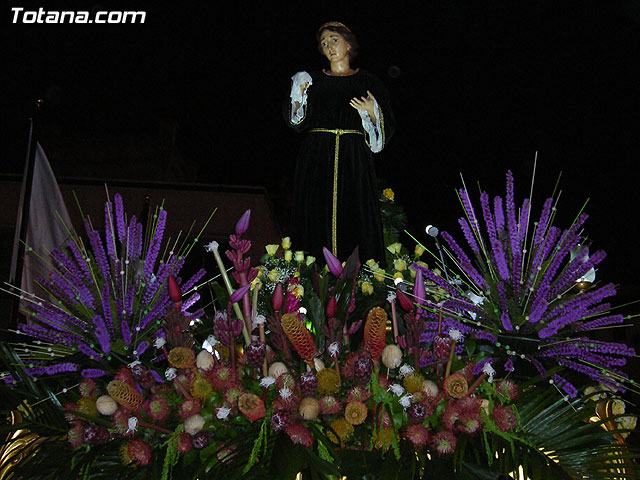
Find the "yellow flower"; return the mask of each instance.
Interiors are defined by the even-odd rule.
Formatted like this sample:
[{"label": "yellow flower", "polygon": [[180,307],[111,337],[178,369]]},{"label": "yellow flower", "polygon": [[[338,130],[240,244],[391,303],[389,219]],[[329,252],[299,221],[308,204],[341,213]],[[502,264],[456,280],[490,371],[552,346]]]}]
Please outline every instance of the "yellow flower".
[{"label": "yellow flower", "polygon": [[287,249],[284,253],[284,257],[285,261],[289,262],[291,261],[293,257],[293,253],[292,251]]},{"label": "yellow flower", "polygon": [[387,246],[387,250],[391,253],[394,254],[398,254],[400,251],[402,247],[402,244],[398,242],[397,242]]},{"label": "yellow flower", "polygon": [[340,378],[337,372],[331,368],[325,368],[317,372],[316,376],[318,385],[317,389],[319,394],[324,395],[330,395],[334,394],[338,392],[340,387]]},{"label": "yellow flower", "polygon": [[263,284],[260,278],[260,275],[259,275],[251,282],[252,288],[251,286],[252,290],[257,287],[260,288],[264,285]]},{"label": "yellow flower", "polygon": [[282,240],[281,244],[282,248],[286,250],[290,249],[291,245],[291,241],[290,237],[284,237]]},{"label": "yellow flower", "polygon": [[265,246],[266,252],[267,250],[268,255],[273,256],[277,251],[279,247],[279,245],[275,244],[270,244]]},{"label": "yellow flower", "polygon": [[403,271],[407,269],[407,265],[405,260],[401,259],[395,259],[393,263],[394,263],[394,269],[397,271]]},{"label": "yellow flower", "polygon": [[296,251],[294,257],[295,261],[299,263],[302,263],[304,260],[304,252],[302,251]]},{"label": "yellow flower", "polygon": [[302,285],[298,284],[292,284],[287,287],[287,290],[297,298],[301,298],[304,294],[304,288]]},{"label": "yellow flower", "polygon": [[394,279],[399,279],[404,280],[403,274],[400,272],[396,272],[393,276]]},{"label": "yellow flower", "polygon": [[376,270],[379,269],[379,265],[374,259],[370,259],[366,261],[366,265],[372,270]]},{"label": "yellow flower", "polygon": [[257,274],[257,278],[262,278],[264,275],[264,270],[265,270],[263,266],[258,266],[257,269],[258,273]]},{"label": "yellow flower", "polygon": [[374,272],[374,279],[379,282],[383,282],[385,277],[385,272],[383,269],[379,269]]},{"label": "yellow flower", "polygon": [[373,285],[369,282],[365,282],[367,281],[363,282],[361,287],[362,289],[362,293],[366,295],[370,295],[372,294],[374,290]]},{"label": "yellow flower", "polygon": [[419,258],[425,252],[425,248],[421,245],[420,244],[416,244],[414,251],[414,252]]},{"label": "yellow flower", "polygon": [[354,430],[353,426],[344,418],[338,418],[331,423],[329,427],[325,432],[327,436],[333,443],[338,444],[342,447],[353,438]]},{"label": "yellow flower", "polygon": [[391,202],[395,201],[394,200],[394,193],[392,189],[391,188],[387,188],[382,191],[384,197]]},{"label": "yellow flower", "polygon": [[316,258],[313,256],[307,256],[306,259],[306,265],[309,266],[315,262]]},{"label": "yellow flower", "polygon": [[268,279],[273,282],[276,281],[279,276],[279,271],[276,269],[274,269],[270,271],[268,275]]}]

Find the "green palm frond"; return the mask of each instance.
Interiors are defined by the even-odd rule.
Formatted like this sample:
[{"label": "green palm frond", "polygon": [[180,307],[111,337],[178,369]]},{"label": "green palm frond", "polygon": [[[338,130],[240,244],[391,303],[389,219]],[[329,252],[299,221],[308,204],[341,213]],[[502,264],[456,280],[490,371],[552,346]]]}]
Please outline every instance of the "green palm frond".
[{"label": "green palm frond", "polygon": [[[628,430],[605,431],[601,426],[616,417],[590,422],[590,418],[595,415],[594,407],[595,403],[579,399],[567,401],[554,388],[539,384],[530,386],[516,402],[521,428],[514,436],[495,432],[487,433],[480,437],[461,439],[457,447],[453,467],[459,480],[502,478],[498,475],[510,475],[515,478],[567,480],[576,479],[603,480],[635,479],[640,477],[636,464],[640,458],[640,450],[615,442],[614,435]],[[424,469],[429,473],[437,468],[437,462],[431,465],[427,462]]]}]

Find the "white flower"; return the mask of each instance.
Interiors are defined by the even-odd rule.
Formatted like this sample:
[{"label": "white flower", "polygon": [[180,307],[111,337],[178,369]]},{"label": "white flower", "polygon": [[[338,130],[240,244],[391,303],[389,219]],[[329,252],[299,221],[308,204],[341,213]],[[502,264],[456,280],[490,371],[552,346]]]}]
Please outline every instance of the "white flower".
[{"label": "white flower", "polygon": [[217,251],[219,247],[218,241],[217,243],[215,240],[204,246],[206,252],[212,252],[215,250]]},{"label": "white flower", "polygon": [[140,365],[143,363],[137,360],[128,364],[128,368],[133,368],[138,365]]},{"label": "white flower", "polygon": [[154,342],[154,347],[157,349],[161,349],[166,343],[166,339],[163,337],[157,337]]},{"label": "white flower", "polygon": [[165,371],[165,375],[166,379],[170,381],[176,378],[177,374],[177,372],[175,368],[171,367]]},{"label": "white flower", "polygon": [[331,356],[335,356],[338,355],[340,348],[339,344],[338,342],[334,342],[330,344],[328,348],[328,351]]},{"label": "white flower", "polygon": [[203,342],[202,347],[204,349],[211,353],[212,353],[215,346],[215,345],[219,343],[219,342],[215,337],[214,335],[209,335],[205,341]]},{"label": "white flower", "polygon": [[492,383],[496,372],[489,361],[485,363],[482,369],[482,372],[488,375],[488,383]]},{"label": "white flower", "polygon": [[264,324],[266,321],[266,320],[265,316],[261,314],[256,314],[258,315],[254,315],[252,319],[252,323],[254,327],[260,325]]},{"label": "white flower", "polygon": [[411,394],[407,394],[400,398],[399,401],[400,405],[405,409],[407,409],[411,404],[412,395]]},{"label": "white flower", "polygon": [[386,300],[390,303],[396,299],[397,297],[396,293],[394,291],[390,291],[387,296]]},{"label": "white flower", "polygon": [[135,432],[137,430],[138,420],[136,417],[130,417],[128,420],[128,428],[126,432],[127,433]]},{"label": "white flower", "polygon": [[273,377],[267,376],[265,377],[263,377],[260,382],[260,386],[264,388],[267,388],[274,384],[276,381]]},{"label": "white flower", "polygon": [[231,411],[231,409],[227,407],[224,406],[219,408],[218,407],[216,415],[219,420],[225,420],[229,415]]},{"label": "white flower", "polygon": [[461,342],[464,338],[462,334],[459,330],[453,328],[449,330],[449,334],[450,338],[457,342]]},{"label": "white flower", "polygon": [[409,365],[405,364],[401,366],[399,372],[399,376],[402,378],[406,376],[415,371],[413,367]]},{"label": "white flower", "polygon": [[206,370],[211,369],[214,365],[214,359],[211,353],[206,350],[202,350],[196,357],[196,364],[198,368],[202,370]]},{"label": "white flower", "polygon": [[397,396],[401,396],[405,391],[402,385],[398,384],[391,384],[388,389],[391,393]]},{"label": "white flower", "polygon": [[198,414],[194,414],[186,419],[184,422],[184,428],[185,432],[191,435],[194,435],[200,431],[201,431],[204,426],[205,422],[204,418]]},{"label": "white flower", "polygon": [[292,393],[291,389],[287,387],[284,387],[279,390],[280,397],[286,400],[287,399],[291,397]]}]

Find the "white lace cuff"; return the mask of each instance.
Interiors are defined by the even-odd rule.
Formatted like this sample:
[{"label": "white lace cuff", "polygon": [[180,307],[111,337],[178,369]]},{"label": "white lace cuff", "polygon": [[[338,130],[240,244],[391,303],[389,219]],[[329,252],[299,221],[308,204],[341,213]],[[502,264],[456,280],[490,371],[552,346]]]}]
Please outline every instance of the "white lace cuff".
[{"label": "white lace cuff", "polygon": [[377,100],[374,104],[375,120],[375,126],[372,121],[367,111],[358,109],[358,112],[361,118],[363,127],[366,132],[369,139],[369,147],[372,152],[376,153],[381,151],[383,147],[383,138],[381,122],[381,114]]},{"label": "white lace cuff", "polygon": [[[300,88],[304,83],[308,83],[309,86],[312,85],[312,78],[307,72],[301,71],[303,72],[297,72],[292,78],[291,101],[291,124],[299,124],[304,119],[307,100],[307,89],[301,95]],[[296,112],[295,108],[296,101],[300,106]]]}]

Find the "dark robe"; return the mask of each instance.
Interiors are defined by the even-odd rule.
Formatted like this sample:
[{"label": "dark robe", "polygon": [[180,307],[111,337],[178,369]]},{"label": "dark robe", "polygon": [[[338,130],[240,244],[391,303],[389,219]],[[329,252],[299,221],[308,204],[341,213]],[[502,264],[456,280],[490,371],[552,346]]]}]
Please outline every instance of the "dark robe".
[{"label": "dark robe", "polygon": [[[310,72],[313,82],[309,88],[305,116],[301,123],[295,125],[291,123],[290,101],[288,111],[288,125],[300,132],[306,132],[297,160],[293,185],[292,236],[293,242],[312,255],[321,256],[323,246],[332,251],[332,235],[337,239],[337,256],[343,262],[357,245],[361,261],[371,258],[384,262],[384,246],[377,185],[372,151],[367,144],[369,139],[363,127],[360,115],[349,103],[353,97],[367,97],[367,91],[371,92],[378,103],[382,118],[380,122],[384,146],[391,136],[394,128],[394,120],[388,92],[380,80],[371,73],[361,69],[351,76],[331,76],[321,72]],[[364,134],[344,133],[339,138],[339,148],[337,178],[334,171],[336,134],[326,132],[311,132],[316,128],[323,129],[356,130]],[[334,191],[337,192],[337,216],[334,226],[333,217]]]}]

